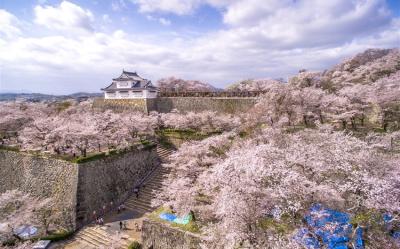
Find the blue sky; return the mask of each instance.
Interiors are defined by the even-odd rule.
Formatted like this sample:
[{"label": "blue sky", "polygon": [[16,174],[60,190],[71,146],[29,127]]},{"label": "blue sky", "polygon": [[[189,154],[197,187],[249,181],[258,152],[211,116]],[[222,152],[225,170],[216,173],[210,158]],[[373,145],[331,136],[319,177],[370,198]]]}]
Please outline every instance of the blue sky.
[{"label": "blue sky", "polygon": [[98,0],[79,1],[75,0],[0,0],[0,91],[24,91],[62,94],[83,91],[94,92],[105,86],[124,69],[135,71],[154,82],[163,77],[174,76],[205,81],[219,87],[244,79],[253,78],[288,78],[302,68],[313,70],[323,70],[356,53],[372,47],[387,48],[400,46],[400,0],[261,0],[114,0],[110,1]]}]

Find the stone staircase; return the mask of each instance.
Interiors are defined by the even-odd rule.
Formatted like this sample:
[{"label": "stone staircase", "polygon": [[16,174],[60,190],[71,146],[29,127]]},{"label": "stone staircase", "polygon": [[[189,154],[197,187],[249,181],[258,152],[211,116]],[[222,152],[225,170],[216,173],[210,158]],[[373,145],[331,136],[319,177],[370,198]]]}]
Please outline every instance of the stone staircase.
[{"label": "stone staircase", "polygon": [[157,147],[157,153],[159,157],[160,158],[162,163],[164,163],[168,162],[169,157],[174,151],[170,149],[164,147],[158,144]]},{"label": "stone staircase", "polygon": [[[105,227],[97,226],[89,226],[77,233],[74,238],[73,241],[77,242],[82,246],[79,248],[86,248],[90,249],[99,248],[110,248],[112,244],[112,236],[114,235],[109,234],[105,229]],[[119,244],[121,249],[123,248],[127,248],[134,240],[127,238],[122,240],[121,240],[117,243]]]},{"label": "stone staircase", "polygon": [[[161,190],[163,186],[162,182],[170,170],[161,164],[158,168],[154,170],[144,182],[141,187],[139,191],[139,197],[137,198],[133,195],[124,203],[126,207],[131,210],[136,211],[143,214],[149,212],[155,211],[155,208],[151,206],[151,202],[155,197],[157,193]],[[168,158],[173,152],[173,151],[160,146],[157,147],[157,152],[159,156],[162,163],[168,162]]]},{"label": "stone staircase", "polygon": [[[151,205],[152,200],[161,189],[163,187],[162,182],[170,170],[162,165],[168,161],[168,157],[174,152],[159,145],[157,145],[157,153],[160,159],[161,163],[143,182],[140,188],[138,197],[137,199],[134,193],[124,204],[126,208],[136,212],[137,212],[141,218],[145,213],[151,212],[155,210]],[[88,225],[78,232],[67,245],[64,249],[83,249],[106,248],[110,248],[112,241],[113,235],[106,231],[107,226]],[[136,238],[129,237],[131,238],[124,238],[121,242],[121,248],[127,248],[129,244],[135,240],[141,239],[140,237]],[[81,210],[82,221],[86,215],[84,211],[84,200],[80,199],[82,204],[77,207],[80,212]],[[138,218],[131,221],[141,223],[140,218]]]}]

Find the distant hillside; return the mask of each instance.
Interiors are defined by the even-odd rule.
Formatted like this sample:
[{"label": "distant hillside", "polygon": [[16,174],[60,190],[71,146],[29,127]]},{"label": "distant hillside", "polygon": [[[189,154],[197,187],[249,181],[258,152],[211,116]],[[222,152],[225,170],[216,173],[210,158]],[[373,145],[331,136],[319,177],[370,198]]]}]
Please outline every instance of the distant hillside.
[{"label": "distant hillside", "polygon": [[68,99],[76,99],[86,97],[101,97],[103,93],[90,93],[78,92],[80,93],[76,93],[68,95],[51,95],[36,93],[0,93],[0,101],[9,101],[22,100],[34,102],[45,101],[54,101]]}]

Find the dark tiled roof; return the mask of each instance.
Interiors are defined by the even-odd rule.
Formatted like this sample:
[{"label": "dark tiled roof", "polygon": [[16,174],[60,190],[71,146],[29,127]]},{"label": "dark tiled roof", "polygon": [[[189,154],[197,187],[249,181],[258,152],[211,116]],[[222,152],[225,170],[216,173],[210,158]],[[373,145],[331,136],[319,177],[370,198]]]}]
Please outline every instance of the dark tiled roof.
[{"label": "dark tiled roof", "polygon": [[[112,83],[108,86],[106,88],[102,88],[101,90],[106,91],[123,90],[121,91],[128,90],[142,90],[146,89],[151,90],[156,90],[157,88],[152,85],[151,81],[148,80],[141,77],[135,72],[131,72],[125,71],[123,70],[122,75],[115,79],[114,78]],[[133,83],[131,88],[117,88],[117,82],[121,82],[119,81],[125,81]]]}]

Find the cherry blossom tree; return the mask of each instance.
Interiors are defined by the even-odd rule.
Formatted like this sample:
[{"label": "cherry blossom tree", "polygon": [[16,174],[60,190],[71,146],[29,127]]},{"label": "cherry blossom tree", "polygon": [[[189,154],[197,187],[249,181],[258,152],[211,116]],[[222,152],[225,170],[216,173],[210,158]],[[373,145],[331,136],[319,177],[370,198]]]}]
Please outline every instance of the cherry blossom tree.
[{"label": "cherry blossom tree", "polygon": [[190,112],[184,114],[178,112],[174,112],[163,114],[159,114],[163,125],[165,127],[177,129],[190,129],[204,131],[204,132],[215,131],[231,130],[235,128],[241,126],[240,117],[232,115],[223,114],[219,114],[215,112],[207,111],[198,113]]},{"label": "cherry blossom tree", "polygon": [[268,79],[247,79],[249,80],[244,80],[237,83],[235,83],[227,87],[226,90],[231,91],[270,91],[271,88],[277,85],[284,83],[280,80]]},{"label": "cherry blossom tree", "polygon": [[201,92],[214,91],[216,90],[216,88],[209,84],[195,80],[186,80],[178,78],[171,76],[173,77],[165,78],[161,79],[157,81],[157,85],[160,89],[162,91],[197,91]]},{"label": "cherry blossom tree", "polygon": [[231,133],[209,138],[200,142],[186,144],[172,157],[170,178],[165,182],[166,187],[160,197],[160,203],[173,206],[178,212],[183,213],[193,210],[197,215],[199,221],[208,225],[206,231],[216,247],[220,248],[224,245],[231,248],[240,243],[248,242],[255,247],[263,248],[271,237],[278,241],[280,236],[270,231],[260,228],[260,224],[272,214],[278,219],[284,215],[291,217],[295,226],[301,215],[314,203],[321,203],[332,208],[353,213],[364,212],[368,210],[384,209],[388,212],[399,212],[400,192],[397,187],[399,183],[398,157],[391,157],[376,150],[365,142],[342,132],[334,132],[326,125],[317,130],[304,130],[293,134],[277,129],[266,129],[248,139],[241,139]]},{"label": "cherry blossom tree", "polygon": [[0,224],[3,229],[0,232],[1,237],[8,239],[15,236],[15,229],[23,225],[32,225],[43,229],[43,232],[47,233],[49,226],[55,219],[57,215],[55,211],[51,210],[51,198],[40,199],[24,193],[18,190],[10,190],[0,194]]}]

